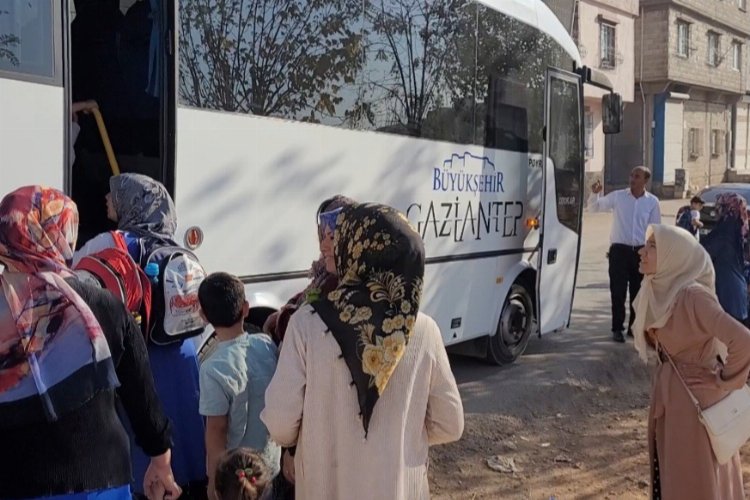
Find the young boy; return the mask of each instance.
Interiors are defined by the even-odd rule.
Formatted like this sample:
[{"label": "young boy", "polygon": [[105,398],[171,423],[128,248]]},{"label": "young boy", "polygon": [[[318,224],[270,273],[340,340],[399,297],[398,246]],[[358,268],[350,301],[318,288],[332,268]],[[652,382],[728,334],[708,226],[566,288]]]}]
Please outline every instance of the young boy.
[{"label": "young boy", "polygon": [[699,229],[704,226],[700,219],[700,213],[704,205],[704,201],[698,196],[694,196],[690,202],[690,209],[683,212],[679,219],[678,224],[681,227],[687,230],[697,238],[699,238]]},{"label": "young boy", "polygon": [[691,223],[694,229],[694,233],[698,236],[698,230],[704,226],[700,219],[700,214],[702,209],[704,205],[704,201],[698,196],[694,196],[691,200]]},{"label": "young boy", "polygon": [[260,414],[265,405],[265,391],[275,371],[278,357],[276,346],[270,337],[264,334],[250,335],[244,331],[243,322],[249,311],[249,305],[245,298],[244,286],[237,278],[225,273],[215,273],[208,276],[199,287],[199,299],[203,317],[215,328],[218,345],[200,367],[200,413],[206,417],[206,433],[205,438],[207,454],[206,466],[209,479],[209,493],[214,491],[215,473],[218,460],[226,450],[241,447],[251,448],[259,452],[274,476],[278,473],[280,461],[280,448],[271,440],[267,429],[260,419]]}]

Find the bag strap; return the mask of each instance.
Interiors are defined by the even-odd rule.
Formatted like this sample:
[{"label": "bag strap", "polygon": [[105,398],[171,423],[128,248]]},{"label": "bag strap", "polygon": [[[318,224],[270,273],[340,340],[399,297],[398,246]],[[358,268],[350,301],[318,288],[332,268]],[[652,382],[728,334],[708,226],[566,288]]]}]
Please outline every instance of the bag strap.
[{"label": "bag strap", "polygon": [[668,352],[661,343],[658,343],[658,351],[664,353],[675,372],[690,398],[698,413],[700,416],[702,413],[702,409],[699,402],[687,385],[680,373],[671,357]]},{"label": "bag strap", "polygon": [[116,248],[128,254],[127,244],[124,236],[122,232],[118,231],[109,231],[112,238]]}]

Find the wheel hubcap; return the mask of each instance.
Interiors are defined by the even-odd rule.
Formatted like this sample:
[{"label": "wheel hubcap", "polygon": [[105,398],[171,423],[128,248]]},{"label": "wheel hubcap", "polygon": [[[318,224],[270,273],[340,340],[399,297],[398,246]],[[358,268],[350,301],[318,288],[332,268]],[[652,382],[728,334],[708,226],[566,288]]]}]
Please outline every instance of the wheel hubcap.
[{"label": "wheel hubcap", "polygon": [[522,296],[514,295],[509,298],[509,301],[503,312],[501,320],[501,333],[504,344],[512,347],[517,345],[522,339],[526,331],[528,324],[528,310]]}]

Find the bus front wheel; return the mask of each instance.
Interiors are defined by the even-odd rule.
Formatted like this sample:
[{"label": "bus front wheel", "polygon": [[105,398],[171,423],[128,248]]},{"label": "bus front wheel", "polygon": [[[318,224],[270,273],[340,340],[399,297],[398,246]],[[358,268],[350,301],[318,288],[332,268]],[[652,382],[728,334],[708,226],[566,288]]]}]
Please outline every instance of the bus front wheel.
[{"label": "bus front wheel", "polygon": [[532,298],[530,294],[522,283],[514,283],[511,288],[503,306],[496,333],[488,339],[487,358],[491,363],[499,365],[509,364],[515,361],[525,350],[530,338],[534,322],[534,310]]}]

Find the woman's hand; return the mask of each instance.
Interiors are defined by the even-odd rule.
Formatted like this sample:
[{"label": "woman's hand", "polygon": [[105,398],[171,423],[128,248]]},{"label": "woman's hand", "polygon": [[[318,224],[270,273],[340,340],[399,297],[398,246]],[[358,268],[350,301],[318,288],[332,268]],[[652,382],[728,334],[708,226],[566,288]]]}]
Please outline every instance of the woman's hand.
[{"label": "woman's hand", "polygon": [[289,451],[285,449],[282,455],[282,472],[286,480],[291,484],[295,484],[295,475],[294,458]]},{"label": "woman's hand", "polygon": [[93,100],[89,100],[85,101],[75,102],[71,104],[71,118],[73,122],[78,122],[78,113],[81,112],[88,114],[93,110],[98,108],[97,102]]},{"label": "woman's hand", "polygon": [[649,344],[654,347],[657,345],[658,331],[657,329],[652,328],[647,330],[646,334],[646,338]]},{"label": "woman's hand", "polygon": [[269,335],[273,338],[275,338],[277,321],[279,314],[278,312],[274,312],[268,316],[262,328],[263,332]]},{"label": "woman's hand", "polygon": [[164,454],[152,458],[144,476],[144,492],[149,500],[175,500],[181,495],[182,491],[174,478],[171,468],[171,450],[167,450]]}]

